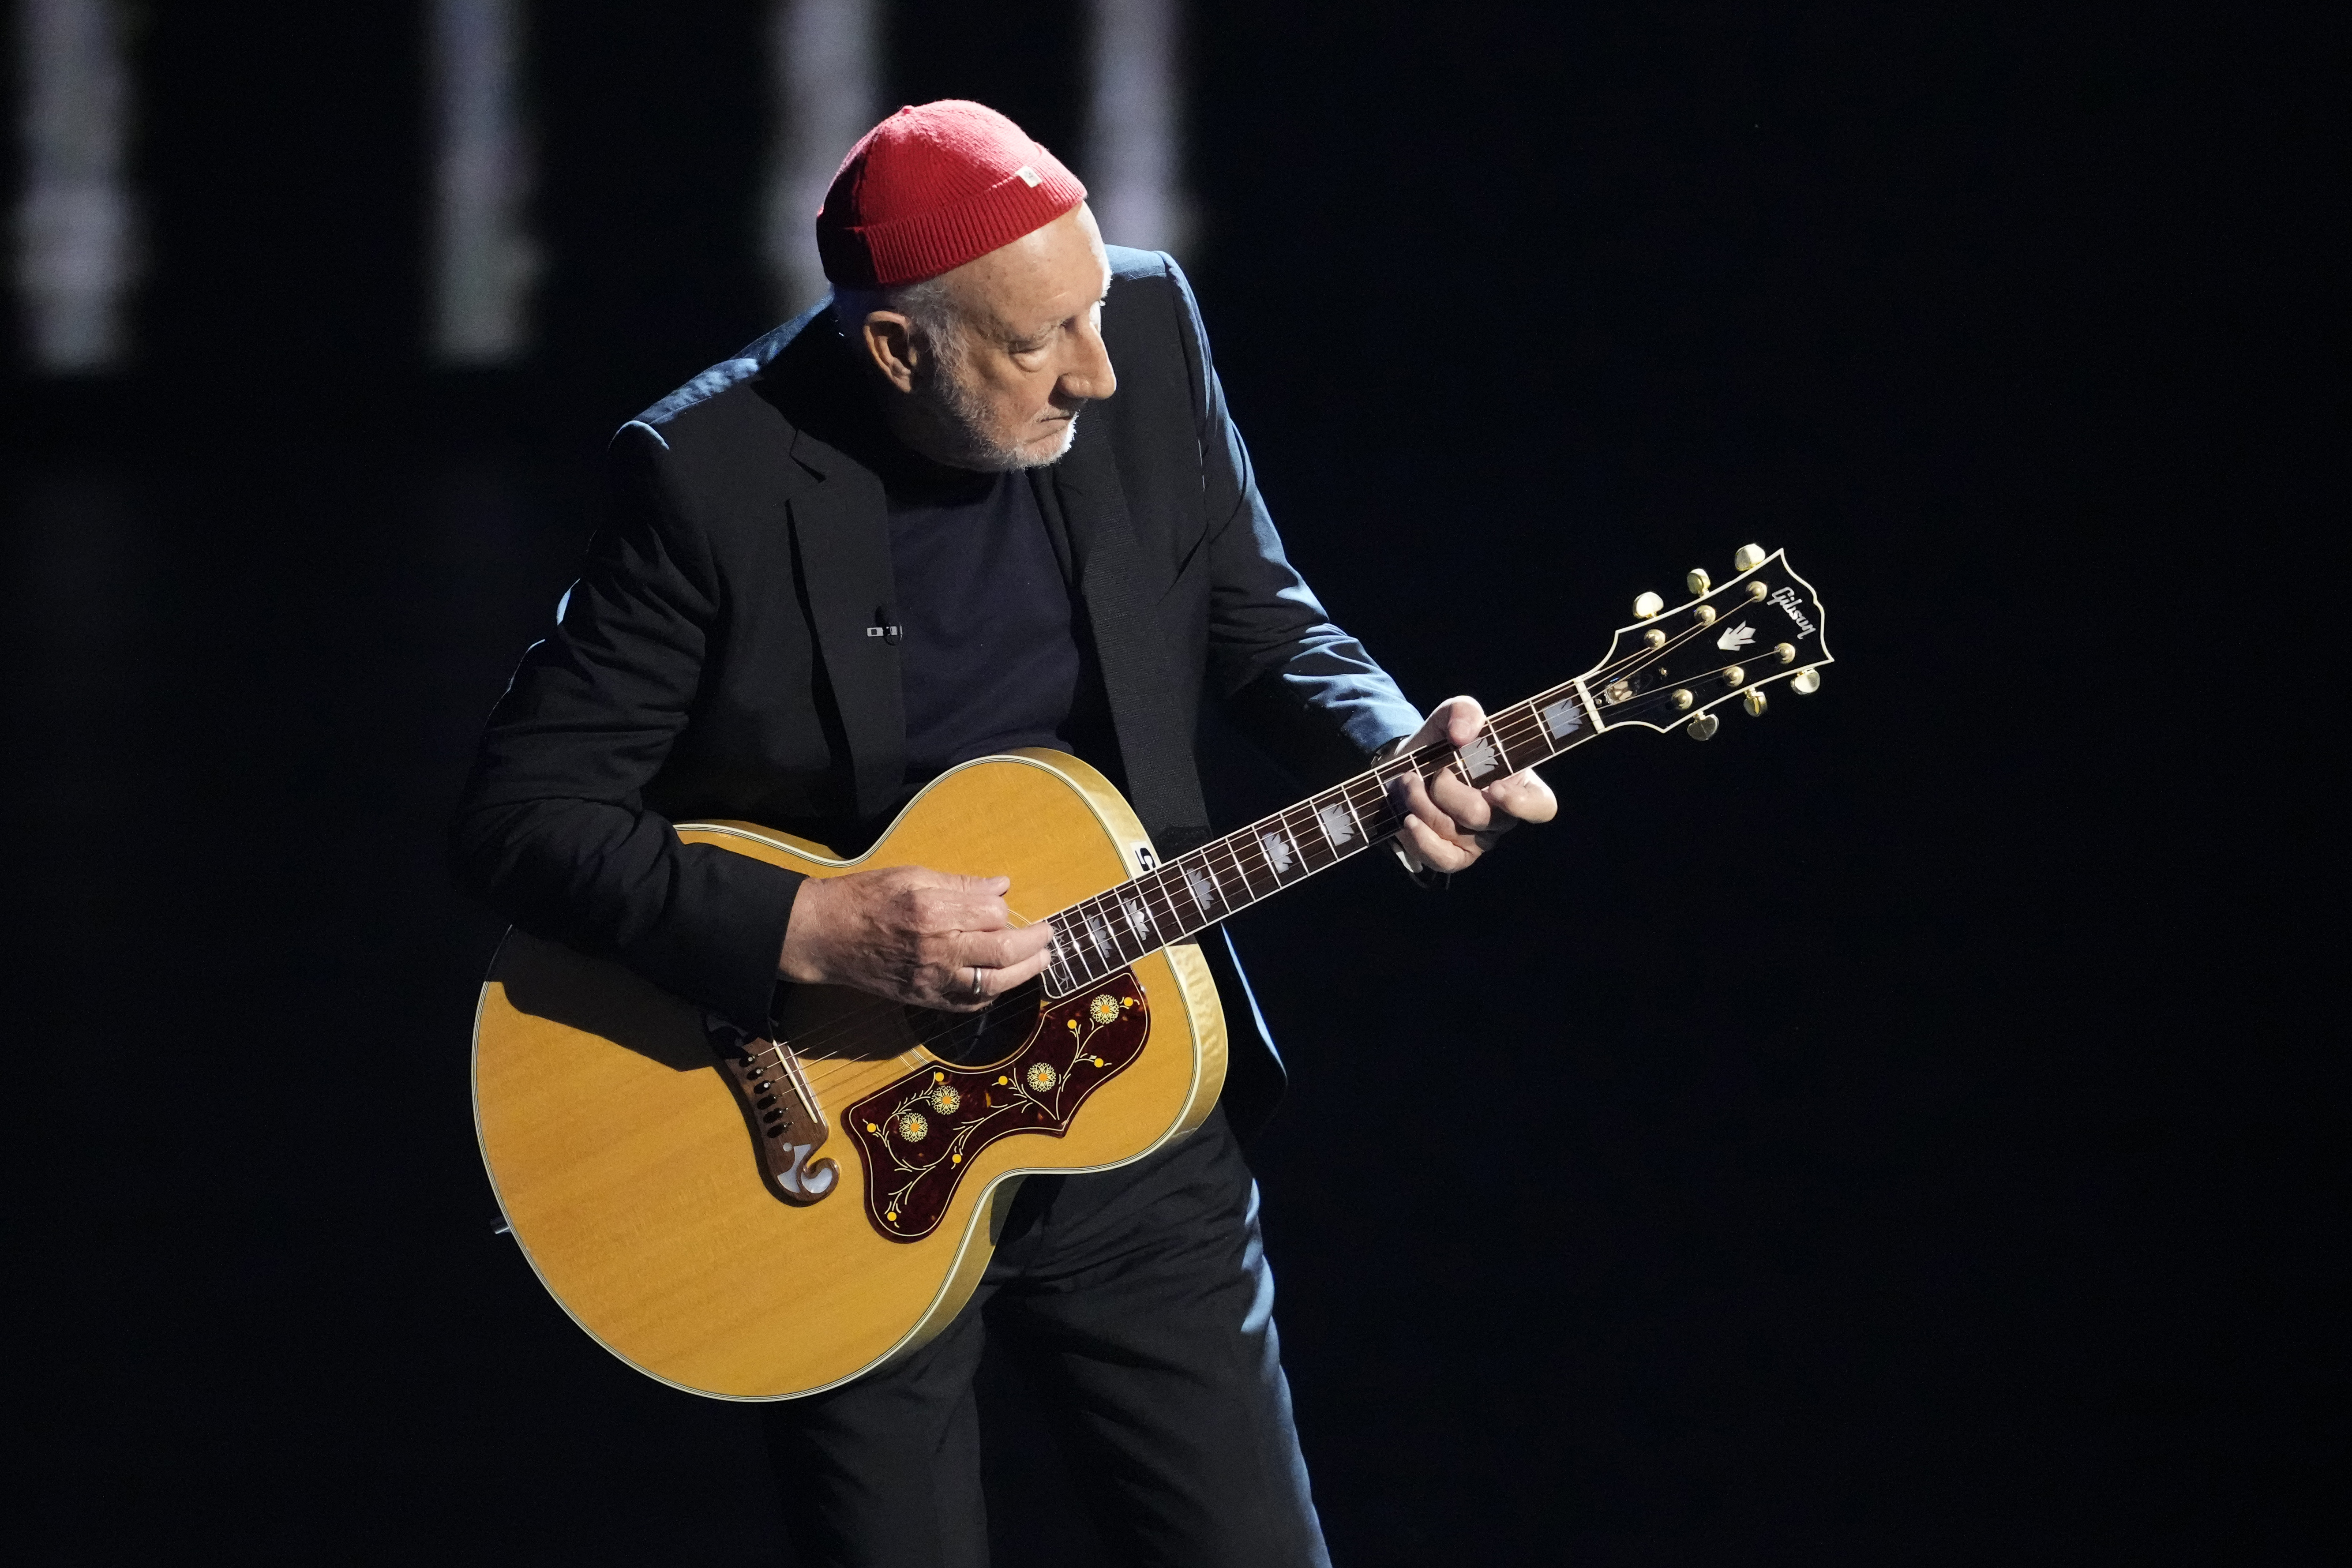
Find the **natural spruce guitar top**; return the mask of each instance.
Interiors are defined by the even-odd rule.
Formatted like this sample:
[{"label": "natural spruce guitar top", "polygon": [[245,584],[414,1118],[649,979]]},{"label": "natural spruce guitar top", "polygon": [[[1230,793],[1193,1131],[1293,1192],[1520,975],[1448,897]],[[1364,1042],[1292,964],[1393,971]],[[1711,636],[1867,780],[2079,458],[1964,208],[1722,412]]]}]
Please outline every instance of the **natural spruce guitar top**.
[{"label": "natural spruce guitar top", "polygon": [[1645,593],[1598,665],[1489,717],[1486,731],[1461,749],[1441,742],[1391,759],[1256,823],[1162,862],[1118,792],[1082,762],[1043,750],[962,763],[924,789],[869,850],[854,859],[750,823],[681,824],[677,833],[818,878],[899,864],[1010,879],[1016,920],[1052,924],[1047,969],[977,1015],[931,1012],[830,986],[788,987],[768,1038],[751,1037],[609,963],[510,931],[483,988],[476,1031],[476,1112],[485,1158],[509,1226],[549,1290],[599,1342],[651,1376],[712,1396],[771,1400],[819,1392],[915,1348],[944,1327],[978,1283],[1013,1192],[1025,1174],[1102,1169],[1141,1157],[1198,1127],[1223,1087],[1226,1039],[1218,998],[1192,938],[1205,928],[1398,832],[1390,785],[1409,770],[1483,785],[1621,729],[1713,735],[1726,702],[1761,715],[1774,683],[1810,694],[1829,662],[1821,599],[1781,557],[1744,546],[1726,584],[1690,573],[1691,601],[1670,608]]}]

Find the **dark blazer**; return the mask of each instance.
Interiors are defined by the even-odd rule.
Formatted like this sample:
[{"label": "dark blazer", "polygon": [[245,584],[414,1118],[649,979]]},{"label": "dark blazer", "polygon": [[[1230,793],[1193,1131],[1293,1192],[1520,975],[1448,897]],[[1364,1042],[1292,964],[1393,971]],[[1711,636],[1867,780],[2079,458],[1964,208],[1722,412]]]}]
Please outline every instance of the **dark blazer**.
[{"label": "dark blazer", "polygon": [[[876,472],[849,453],[875,450],[874,402],[840,340],[828,301],[696,378],[618,431],[609,452],[614,504],[548,637],[530,648],[491,718],[451,833],[458,880],[522,928],[625,963],[655,983],[754,1030],[764,1030],[797,876],[723,849],[679,843],[670,824],[701,816],[749,819],[850,850],[872,840],[906,792],[899,653],[876,628],[895,599],[885,497]],[[1190,286],[1169,257],[1115,247],[1102,329],[1119,380],[1116,395],[1084,410],[1070,454],[1030,476],[1097,647],[1130,800],[1164,856],[1206,836],[1192,739],[1204,690],[1240,729],[1314,785],[1342,777],[1420,720],[1384,672],[1336,625],[1286,560],[1223,402]],[[1255,1121],[1280,1089],[1280,1066],[1225,942],[1209,940],[1235,1046],[1227,1098],[1236,1121]]]}]

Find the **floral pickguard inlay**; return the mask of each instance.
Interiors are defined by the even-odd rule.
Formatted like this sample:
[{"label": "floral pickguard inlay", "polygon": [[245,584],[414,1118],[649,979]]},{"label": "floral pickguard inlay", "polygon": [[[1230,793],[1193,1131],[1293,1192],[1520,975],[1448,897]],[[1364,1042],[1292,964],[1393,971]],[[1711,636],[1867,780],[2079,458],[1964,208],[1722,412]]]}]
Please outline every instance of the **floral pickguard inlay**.
[{"label": "floral pickguard inlay", "polygon": [[863,1158],[867,1215],[881,1235],[898,1241],[919,1240],[938,1227],[972,1157],[998,1138],[1023,1131],[1063,1135],[1088,1094],[1139,1056],[1150,1032],[1149,1008],[1133,973],[1124,971],[1042,1012],[1037,1026],[1019,1052],[985,1068],[934,1064],[853,1105],[843,1119]]}]

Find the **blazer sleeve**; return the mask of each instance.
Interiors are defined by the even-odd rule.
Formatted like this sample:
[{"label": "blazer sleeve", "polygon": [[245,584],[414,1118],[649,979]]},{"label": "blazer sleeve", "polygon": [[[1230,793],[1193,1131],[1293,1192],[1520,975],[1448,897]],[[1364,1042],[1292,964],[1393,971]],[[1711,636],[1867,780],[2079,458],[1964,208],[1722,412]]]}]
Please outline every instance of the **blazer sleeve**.
[{"label": "blazer sleeve", "polygon": [[653,982],[754,1032],[765,1032],[781,946],[801,876],[723,849],[681,843],[669,822],[646,807],[643,795],[688,721],[725,595],[705,531],[696,523],[667,446],[651,426],[632,422],[615,437],[609,457],[614,503],[610,519],[591,542],[583,574],[563,597],[552,633],[529,650],[491,716],[450,833],[457,882],[521,928],[593,954],[614,957]]},{"label": "blazer sleeve", "polygon": [[1358,641],[1336,625],[1287,557],[1259,489],[1247,449],[1228,411],[1193,293],[1173,258],[1163,258],[1179,303],[1179,327],[1190,372],[1202,472],[1211,574],[1208,648],[1211,681],[1235,726],[1306,780],[1324,780],[1356,772],[1380,746],[1416,731],[1423,717]]}]

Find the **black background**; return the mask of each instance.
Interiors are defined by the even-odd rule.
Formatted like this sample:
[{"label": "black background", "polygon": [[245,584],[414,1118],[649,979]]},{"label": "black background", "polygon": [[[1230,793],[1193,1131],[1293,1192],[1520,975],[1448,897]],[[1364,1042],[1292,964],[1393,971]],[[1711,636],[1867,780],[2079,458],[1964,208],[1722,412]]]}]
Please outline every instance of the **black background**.
[{"label": "black background", "polygon": [[[1191,172],[1205,223],[1189,258],[1232,400],[1295,559],[1413,696],[1512,699],[1593,661],[1633,596],[1760,541],[1821,587],[1838,666],[1705,746],[1638,736],[1583,749],[1554,770],[1564,817],[1434,896],[1368,861],[1248,917],[1241,932],[1295,1082],[1255,1155],[1302,1436],[1339,1563],[2315,1562],[2344,1552],[2344,1070],[2323,1011],[2295,1005],[2342,967],[2320,878],[2320,804],[2289,786],[2339,779],[2323,711],[2267,727],[2299,668],[2272,612],[2321,602],[2303,531],[2339,516],[2343,338],[2303,282],[2340,269],[2342,34],[2295,17],[1930,6],[1239,5],[1192,10]],[[137,49],[152,261],[132,372],[87,384],[14,376],[6,433],[18,1291],[32,1301],[19,1418],[64,1542],[179,1542],[341,1560],[457,1551],[508,1561],[779,1561],[784,1549],[750,1411],[667,1392],[610,1360],[561,1317],[494,1223],[468,1121],[467,1027],[498,924],[446,889],[438,837],[479,720],[562,588],[595,510],[595,455],[617,421],[772,323],[751,242],[764,122],[758,5],[733,0],[533,8],[545,277],[532,363],[494,374],[425,372],[419,8],[243,3],[145,8]],[[1077,6],[892,5],[893,101],[978,96],[1075,149]],[[1000,1562],[1079,1560],[1020,1412],[999,1400]],[[1239,757],[1218,774],[1229,814],[1284,787]]]}]

